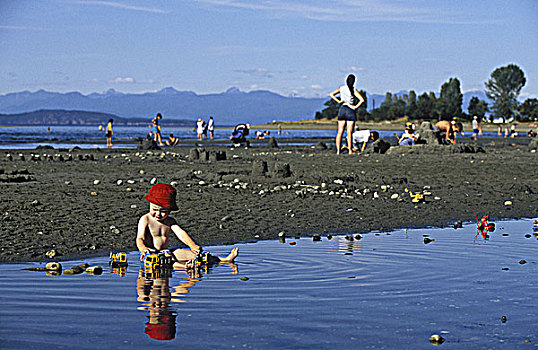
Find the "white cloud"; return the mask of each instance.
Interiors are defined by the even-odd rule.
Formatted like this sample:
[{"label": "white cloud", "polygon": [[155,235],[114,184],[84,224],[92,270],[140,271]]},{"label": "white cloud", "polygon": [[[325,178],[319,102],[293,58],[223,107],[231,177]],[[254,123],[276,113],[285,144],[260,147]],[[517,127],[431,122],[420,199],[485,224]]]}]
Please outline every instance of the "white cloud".
[{"label": "white cloud", "polygon": [[471,16],[461,8],[449,8],[442,2],[425,1],[421,2],[400,2],[385,0],[334,0],[329,2],[324,0],[279,0],[263,1],[241,0],[197,0],[200,3],[221,8],[249,10],[259,12],[263,12],[272,17],[283,18],[298,17],[321,21],[354,22],[394,21],[399,22],[426,23],[479,24],[491,23],[491,20],[484,20],[477,16]]},{"label": "white cloud", "polygon": [[257,68],[253,69],[239,69],[234,71],[237,72],[241,73],[255,77],[272,78],[274,77],[274,74],[268,71],[267,69],[263,68]]},{"label": "white cloud", "polygon": [[139,6],[135,6],[111,1],[89,0],[72,0],[69,2],[76,4],[86,5],[103,6],[111,7],[128,10],[140,11],[154,13],[158,13],[162,14],[170,12],[168,11],[156,8],[145,7]]},{"label": "white cloud", "polygon": [[131,77],[116,77],[113,81],[113,83],[128,83],[130,84],[135,83],[135,79]]},{"label": "white cloud", "polygon": [[324,88],[320,85],[318,84],[312,84],[310,87],[313,89],[322,89]]},{"label": "white cloud", "polygon": [[340,69],[340,72],[345,73],[351,72],[352,73],[356,73],[365,71],[366,69],[361,67],[351,66],[349,67],[347,67]]}]

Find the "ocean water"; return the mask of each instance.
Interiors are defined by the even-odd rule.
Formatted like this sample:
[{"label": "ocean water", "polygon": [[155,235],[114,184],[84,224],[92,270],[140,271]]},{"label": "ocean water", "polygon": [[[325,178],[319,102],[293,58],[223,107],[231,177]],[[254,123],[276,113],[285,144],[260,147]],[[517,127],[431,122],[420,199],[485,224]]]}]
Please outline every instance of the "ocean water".
[{"label": "ocean water", "polygon": [[[16,127],[0,127],[0,149],[34,149],[39,146],[49,145],[55,148],[71,148],[77,146],[81,148],[106,148],[106,140],[105,133],[94,126],[51,126],[49,132],[46,126],[18,126]],[[283,129],[283,134],[278,135],[276,130],[270,130],[269,137],[274,136],[277,140],[288,138],[300,139],[305,138],[334,138],[336,134],[336,126],[334,130],[320,130],[308,129],[304,130],[290,129]],[[137,138],[145,138],[149,131],[149,127],[139,126],[116,126],[114,130],[113,142],[131,142]],[[180,127],[163,127],[162,132],[163,142],[171,132],[182,141],[189,140],[196,140],[196,134],[192,128]],[[232,129],[215,129],[214,140],[229,140]],[[137,148],[137,143],[117,144],[121,148]],[[393,137],[394,131],[379,131],[381,137]],[[496,137],[497,133],[484,133],[484,137]],[[249,136],[253,139],[256,129],[252,129]]]},{"label": "ocean water", "polygon": [[[195,276],[177,270],[169,277],[153,278],[139,272],[138,253],[128,253],[129,267],[123,272],[108,268],[108,257],[100,257],[61,263],[67,267],[85,262],[105,267],[104,274],[97,276],[87,274],[48,276],[43,272],[26,271],[22,268],[42,266],[38,263],[0,264],[0,343],[2,349],[99,348],[122,349],[141,348],[238,349],[427,349],[433,346],[429,341],[430,335],[437,334],[444,338],[443,349],[513,349],[538,347],[538,264],[538,239],[533,235],[532,220],[499,221],[487,241],[477,234],[475,224],[471,222],[461,229],[437,228],[368,233],[352,241],[340,236],[315,241],[311,238],[287,238],[285,242],[269,241],[238,245],[240,252],[235,264],[221,264],[200,272]],[[227,255],[231,246],[205,247],[214,254]],[[435,241],[424,244],[424,235]]]}]

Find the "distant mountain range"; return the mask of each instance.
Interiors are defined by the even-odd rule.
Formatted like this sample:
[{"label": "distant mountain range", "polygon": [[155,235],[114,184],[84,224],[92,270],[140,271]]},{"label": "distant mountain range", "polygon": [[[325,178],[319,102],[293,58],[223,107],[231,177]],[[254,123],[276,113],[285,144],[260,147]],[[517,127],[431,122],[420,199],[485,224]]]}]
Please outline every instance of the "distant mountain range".
[{"label": "distant mountain range", "polygon": [[[222,93],[199,95],[191,91],[181,91],[168,87],[156,92],[137,94],[124,93],[111,89],[103,93],[95,93],[84,95],[78,92],[61,93],[39,90],[35,92],[25,91],[0,95],[0,114],[16,114],[19,121],[25,120],[33,124],[40,120],[45,124],[51,124],[56,117],[56,122],[64,125],[101,123],[113,117],[115,124],[146,123],[159,112],[163,115],[162,123],[167,125],[166,120],[181,125],[192,125],[197,118],[207,119],[210,115],[215,118],[217,125],[234,125],[241,122],[256,124],[274,121],[295,121],[313,118],[316,112],[322,110],[329,97],[317,98],[286,97],[269,91],[260,90],[245,92],[233,87]],[[466,111],[470,99],[474,96],[487,101],[484,91],[464,92],[462,108]],[[368,110],[379,107],[386,95],[373,94],[368,96]],[[0,121],[6,121],[9,116],[3,115]],[[408,91],[399,91],[398,97]],[[28,112],[36,112],[32,116]]]},{"label": "distant mountain range", "polygon": [[[15,114],[0,114],[0,125],[45,125],[49,126],[58,125],[106,125],[109,119],[113,119],[116,126],[142,126],[149,125],[149,118],[124,118],[111,114],[95,112],[68,110],[38,110],[36,111],[19,113]],[[192,126],[194,121],[190,120],[168,119],[165,125],[170,126]]]},{"label": "distant mountain range", "polygon": [[313,118],[315,112],[323,108],[323,104],[328,98],[310,98],[286,97],[267,91],[261,91],[243,92],[235,88],[230,88],[226,92],[218,94],[199,95],[190,91],[178,91],[170,87],[156,92],[137,94],[129,94],[118,92],[112,89],[102,94],[96,93],[85,95],[78,92],[63,93],[49,92],[42,90],[31,92],[27,91],[0,95],[0,113],[21,113],[44,109],[51,110],[80,110],[110,114],[125,118],[144,118],[148,121],[159,112],[163,115],[163,123],[168,119],[174,119],[195,120],[200,117],[207,119],[211,114],[219,125],[232,125],[240,122],[263,123],[274,120],[291,121]]}]

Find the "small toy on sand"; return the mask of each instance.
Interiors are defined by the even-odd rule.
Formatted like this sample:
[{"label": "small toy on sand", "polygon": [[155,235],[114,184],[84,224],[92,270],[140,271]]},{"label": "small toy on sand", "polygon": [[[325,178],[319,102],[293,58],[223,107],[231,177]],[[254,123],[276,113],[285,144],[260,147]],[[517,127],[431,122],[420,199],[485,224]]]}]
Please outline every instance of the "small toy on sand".
[{"label": "small toy on sand", "polygon": [[416,193],[414,194],[409,190],[406,187],[405,192],[409,193],[413,203],[421,203],[425,202],[425,200],[424,195],[420,193]]},{"label": "small toy on sand", "polygon": [[476,233],[475,240],[480,234],[485,241],[489,238],[488,232],[494,232],[495,230],[495,225],[494,223],[490,223],[488,222],[489,218],[487,215],[483,216],[481,220],[479,220],[477,215],[475,213],[475,217],[477,221],[477,235]]}]

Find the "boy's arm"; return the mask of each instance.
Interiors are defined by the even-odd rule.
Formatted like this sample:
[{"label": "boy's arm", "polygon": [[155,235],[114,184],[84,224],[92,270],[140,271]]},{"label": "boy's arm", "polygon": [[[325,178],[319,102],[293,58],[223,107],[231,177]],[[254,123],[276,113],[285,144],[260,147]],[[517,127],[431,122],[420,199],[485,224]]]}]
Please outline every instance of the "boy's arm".
[{"label": "boy's arm", "polygon": [[202,248],[193,241],[191,237],[187,234],[188,233],[181,228],[177,225],[179,224],[175,223],[171,225],[171,229],[180,241],[187,245],[191,250],[193,253],[197,254],[201,252]]},{"label": "boy's arm", "polygon": [[148,225],[146,216],[145,215],[140,218],[140,219],[138,224],[136,242],[137,247],[139,251],[143,254],[148,251],[151,251],[151,249],[145,245],[144,241],[146,232],[147,225]]}]

